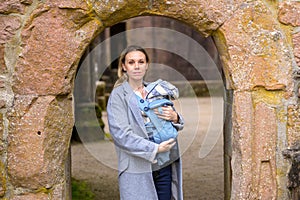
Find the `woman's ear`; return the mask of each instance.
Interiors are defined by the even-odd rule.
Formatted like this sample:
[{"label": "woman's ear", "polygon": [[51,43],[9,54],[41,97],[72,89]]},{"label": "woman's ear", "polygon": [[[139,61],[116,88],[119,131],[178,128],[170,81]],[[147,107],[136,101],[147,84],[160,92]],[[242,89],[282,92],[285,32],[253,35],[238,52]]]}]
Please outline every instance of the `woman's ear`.
[{"label": "woman's ear", "polygon": [[124,64],[122,64],[122,68],[124,72],[125,71],[126,73],[126,69]]}]

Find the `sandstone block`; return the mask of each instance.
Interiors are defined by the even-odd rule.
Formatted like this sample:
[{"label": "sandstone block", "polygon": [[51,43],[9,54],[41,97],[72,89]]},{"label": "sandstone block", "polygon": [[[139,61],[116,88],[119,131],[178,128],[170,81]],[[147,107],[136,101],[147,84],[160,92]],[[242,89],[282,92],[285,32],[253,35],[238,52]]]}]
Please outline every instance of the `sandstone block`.
[{"label": "sandstone block", "polygon": [[300,117],[299,119],[300,114],[300,110],[299,105],[289,105],[288,108],[287,124],[288,132],[288,146],[291,147],[300,141]]},{"label": "sandstone block", "polygon": [[19,187],[37,190],[39,188],[50,188],[59,183],[61,183],[64,177],[64,167],[73,125],[72,108],[72,101],[67,97],[44,96],[40,97],[34,96],[17,96],[15,100],[15,108],[9,112],[9,120],[10,122],[8,140],[8,172],[11,182],[14,187]]},{"label": "sandstone block", "polygon": [[259,102],[255,107],[255,115],[253,140],[252,147],[253,151],[252,158],[252,181],[253,187],[251,196],[253,197],[250,199],[276,199],[277,195],[276,191],[277,185],[275,181],[276,179],[276,159],[277,133],[277,121],[276,112],[274,108],[263,102]]},{"label": "sandstone block", "polygon": [[88,4],[84,1],[64,0],[66,1],[56,0],[46,0],[45,3],[47,5],[51,7],[56,7],[64,9],[70,9],[70,11],[74,9],[82,10],[84,11],[88,11],[89,9],[89,8]]},{"label": "sandstone block", "polygon": [[98,17],[102,19],[104,25],[113,24],[137,15],[141,13],[149,8],[149,1],[138,1],[134,0],[124,1],[113,0],[109,1],[103,0],[91,0],[90,2]]},{"label": "sandstone block", "polygon": [[11,200],[49,200],[50,198],[49,196],[51,195],[44,193],[35,193],[37,194],[31,193],[31,194],[29,193],[27,194],[17,195],[12,197]]},{"label": "sandstone block", "polygon": [[11,39],[16,32],[20,27],[21,25],[21,21],[20,17],[16,16],[0,16],[0,44],[4,44]]},{"label": "sandstone block", "polygon": [[0,43],[0,74],[2,74],[6,73],[7,69],[4,58],[5,51],[4,53],[5,49],[5,48],[3,44],[1,45]]},{"label": "sandstone block", "polygon": [[284,1],[279,4],[279,7],[278,18],[280,22],[285,24],[295,26],[300,26],[300,17],[299,19],[300,11],[300,2],[298,1]]},{"label": "sandstone block", "polygon": [[294,50],[294,54],[296,62],[299,68],[300,66],[300,32],[297,33],[292,35],[292,39],[294,47],[293,50]]},{"label": "sandstone block", "polygon": [[221,43],[228,47],[227,57],[225,61],[228,66],[228,75],[227,76],[230,80],[231,88],[234,88],[244,90],[250,90],[256,87],[263,87],[269,90],[282,90],[287,88],[291,90],[291,81],[285,78],[290,74],[291,76],[291,59],[289,55],[291,53],[285,42],[282,31],[278,22],[274,19],[273,14],[269,8],[264,5],[261,1],[255,1],[251,3],[243,3],[239,10],[220,28],[221,36],[225,37]]},{"label": "sandstone block", "polygon": [[[64,199],[68,200],[70,199],[69,195],[72,195],[67,193],[72,191],[67,191],[66,192],[66,187],[65,183],[66,184],[68,183],[64,182],[65,184],[59,184],[54,187],[51,193],[53,194],[51,194],[54,200],[55,199]],[[70,187],[70,185],[68,185],[66,186]],[[71,188],[69,189],[71,190]]]},{"label": "sandstone block", "polygon": [[235,1],[223,1],[225,0],[217,1],[204,1],[194,0],[183,2],[179,0],[173,1],[154,1],[152,6],[153,13],[159,12],[159,11],[163,12],[165,16],[171,17],[176,16],[180,20],[184,21],[189,24],[193,24],[193,26],[199,30],[203,35],[208,35],[215,30],[229,18],[242,2],[241,0]]},{"label": "sandstone block", "polygon": [[6,1],[1,1],[0,8],[0,13],[4,14],[15,13],[19,13],[24,14],[26,6],[32,4],[33,0],[4,0]]},{"label": "sandstone block", "polygon": [[233,179],[232,199],[276,199],[276,190],[277,186],[275,181],[276,177],[276,156],[277,134],[277,130],[276,125],[277,121],[276,110],[270,104],[263,102],[267,100],[262,96],[261,96],[247,92],[235,92],[233,112],[233,128],[234,132],[232,144],[233,153],[232,154]]},{"label": "sandstone block", "polygon": [[252,134],[254,129],[253,124],[253,115],[254,111],[253,108],[253,104],[250,92],[234,92],[233,111],[233,125],[232,148],[232,182],[233,186],[231,195],[232,199],[247,199],[248,194],[251,192],[252,166],[252,144],[251,146],[252,138]]},{"label": "sandstone block", "polygon": [[20,17],[14,16],[0,16],[0,74],[6,73],[7,69],[6,67],[4,58],[5,54],[5,46],[4,44],[8,42],[15,34],[18,29],[19,29],[21,25],[21,21]]},{"label": "sandstone block", "polygon": [[[76,67],[78,59],[78,55],[81,55],[89,41],[93,38],[95,31],[102,25],[91,16],[88,11],[73,9],[66,9],[52,8],[48,6],[40,6],[32,15],[32,20],[29,20],[22,32],[23,44],[21,53],[16,65],[13,80],[13,90],[19,94],[40,94],[47,95],[66,94],[71,93],[73,81],[76,71]],[[78,13],[81,13],[80,18],[78,18]]]}]

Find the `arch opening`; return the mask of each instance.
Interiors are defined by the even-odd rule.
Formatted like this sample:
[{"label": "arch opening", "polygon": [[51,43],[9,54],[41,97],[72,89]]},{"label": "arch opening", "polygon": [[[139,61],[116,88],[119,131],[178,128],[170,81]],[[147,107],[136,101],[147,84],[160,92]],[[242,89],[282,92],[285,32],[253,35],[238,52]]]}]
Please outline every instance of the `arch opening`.
[{"label": "arch opening", "polygon": [[[181,139],[185,142],[183,157],[183,168],[190,170],[183,176],[185,196],[191,199],[205,195],[198,192],[209,189],[220,192],[210,192],[214,199],[223,198],[223,193],[224,181],[219,179],[221,174],[223,174],[223,146],[222,137],[217,133],[224,125],[218,123],[219,129],[214,130],[209,128],[215,125],[210,121],[213,110],[212,105],[217,102],[223,102],[222,98],[223,90],[223,79],[222,75],[216,75],[216,73],[222,74],[222,66],[212,37],[205,38],[196,31],[188,26],[180,22],[170,18],[154,16],[144,16],[130,19],[119,23],[107,28],[96,37],[87,49],[80,62],[80,67],[87,66],[85,72],[81,72],[84,78],[80,81],[77,89],[75,83],[75,113],[83,107],[90,103],[96,103],[102,110],[102,118],[104,125],[100,140],[102,152],[110,152],[114,151],[108,132],[108,126],[105,117],[106,115],[105,110],[106,102],[113,85],[117,78],[116,73],[116,65],[117,55],[129,44],[135,44],[134,39],[142,46],[146,46],[146,50],[150,55],[152,66],[152,70],[147,75],[147,79],[151,81],[160,78],[167,80],[178,86],[181,94],[182,102],[177,102],[181,110],[196,116],[207,115],[203,120],[198,117],[189,124],[190,128],[185,132],[189,136]],[[79,149],[85,147],[87,155],[94,158],[87,162],[93,163],[92,166],[97,166],[109,174],[101,173],[111,182],[99,184],[95,182],[95,175],[101,181],[105,180],[98,174],[89,173],[92,178],[88,180],[98,195],[104,195],[97,198],[106,199],[103,188],[113,187],[112,191],[106,191],[106,194],[114,195],[118,195],[117,188],[117,177],[115,172],[116,164],[110,159],[115,156],[107,154],[100,158],[94,155],[92,151],[98,151],[97,147],[91,144],[99,139],[99,129],[95,129],[96,138],[92,137],[82,138],[82,134],[74,133],[73,140],[84,140],[81,147],[76,143],[73,148],[74,156]],[[208,146],[207,150],[202,150],[202,154],[204,151],[204,158],[199,158],[200,154],[200,147],[204,140],[213,140],[215,135],[219,137],[216,140],[204,143]],[[212,184],[203,184],[207,187],[201,190],[199,182],[208,182],[204,178],[206,173],[210,174],[209,180]],[[81,166],[84,168],[76,170],[87,170],[86,166],[80,165],[83,161],[79,159],[73,159],[72,166]],[[201,46],[199,52],[193,52],[192,44]],[[78,179],[87,179],[79,174],[73,167],[73,174],[77,174]],[[190,39],[183,41],[177,40],[175,45],[174,38],[184,39],[180,34]],[[210,131],[215,131],[213,137],[205,137]],[[181,54],[183,53],[175,48],[180,48],[187,50],[187,54]],[[156,29],[162,29],[164,34],[157,34]],[[212,97],[221,98],[214,102],[210,98]],[[190,171],[198,169],[197,176]],[[199,64],[198,57],[205,54]],[[151,27],[151,30],[139,35],[142,30],[149,30]],[[208,168],[208,165],[217,165],[218,167]],[[165,42],[165,46],[154,44]],[[81,106],[77,106],[76,100],[81,103]],[[219,111],[223,109],[222,106],[217,108]],[[180,36],[177,36],[173,31],[175,30]],[[172,39],[170,33],[176,35]],[[197,159],[193,159],[191,155],[196,156]],[[202,68],[194,66],[200,64]],[[197,142],[192,147],[192,143],[195,141]],[[152,45],[148,44],[152,39]],[[209,156],[214,155],[216,159]],[[221,117],[223,117],[222,112],[220,112]],[[189,154],[189,158],[184,157]],[[103,166],[99,166],[99,161]],[[198,189],[195,184],[199,184]],[[193,192],[189,191],[194,188]],[[169,46],[177,46],[174,48]],[[111,38],[116,37],[116,40]]]}]

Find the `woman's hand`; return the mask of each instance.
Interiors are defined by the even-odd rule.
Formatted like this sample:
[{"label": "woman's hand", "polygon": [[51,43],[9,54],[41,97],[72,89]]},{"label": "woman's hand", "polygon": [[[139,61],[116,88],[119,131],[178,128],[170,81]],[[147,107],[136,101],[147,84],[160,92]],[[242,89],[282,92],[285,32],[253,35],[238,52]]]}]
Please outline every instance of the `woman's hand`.
[{"label": "woman's hand", "polygon": [[178,121],[178,115],[176,111],[171,107],[173,106],[162,106],[160,110],[158,109],[154,109],[154,113],[159,117],[165,120],[174,122],[175,123],[179,122]]},{"label": "woman's hand", "polygon": [[158,153],[160,153],[170,151],[170,150],[176,143],[175,139],[172,138],[168,140],[160,143],[158,149]]}]

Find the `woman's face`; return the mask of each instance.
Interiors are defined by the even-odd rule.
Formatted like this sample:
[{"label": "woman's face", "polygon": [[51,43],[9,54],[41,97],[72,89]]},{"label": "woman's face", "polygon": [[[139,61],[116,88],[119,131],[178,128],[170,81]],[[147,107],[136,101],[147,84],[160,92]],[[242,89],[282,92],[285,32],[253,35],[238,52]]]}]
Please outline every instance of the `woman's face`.
[{"label": "woman's face", "polygon": [[129,78],[129,81],[138,81],[142,80],[145,74],[148,67],[148,63],[147,63],[145,54],[143,52],[139,51],[134,51],[127,53],[125,57],[125,62],[126,63],[122,64],[123,71],[124,69],[126,71]]}]

